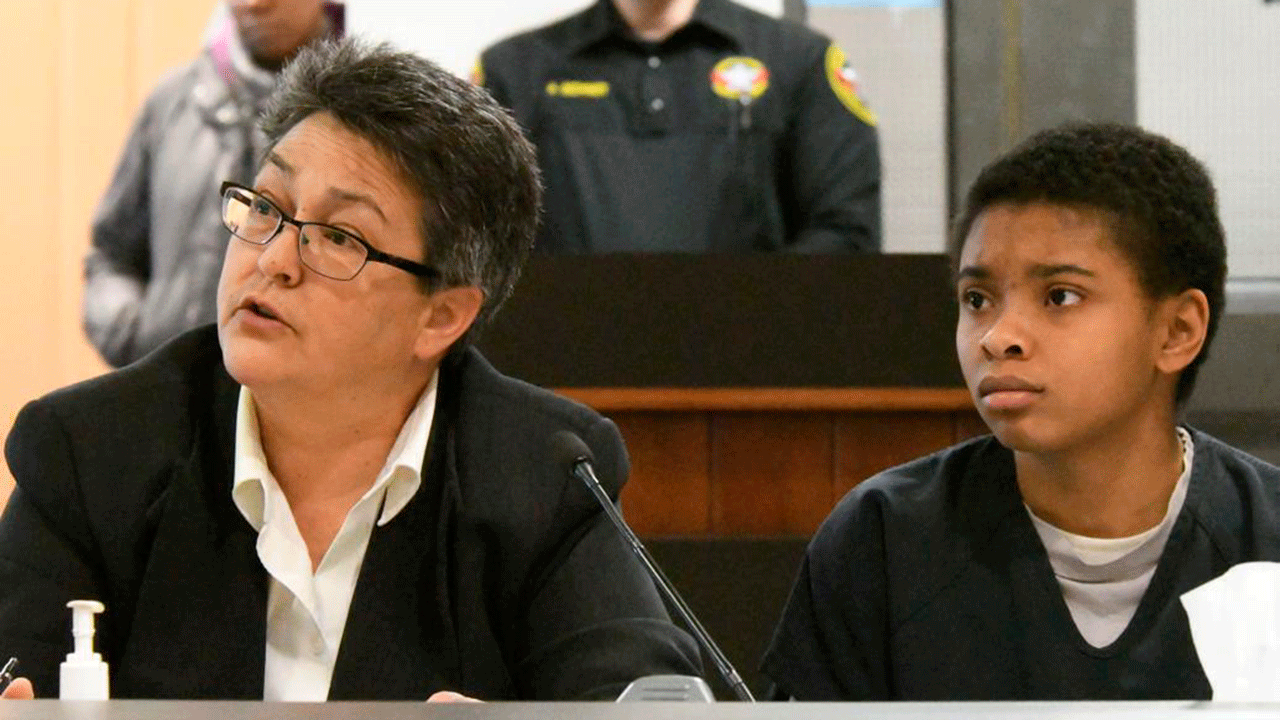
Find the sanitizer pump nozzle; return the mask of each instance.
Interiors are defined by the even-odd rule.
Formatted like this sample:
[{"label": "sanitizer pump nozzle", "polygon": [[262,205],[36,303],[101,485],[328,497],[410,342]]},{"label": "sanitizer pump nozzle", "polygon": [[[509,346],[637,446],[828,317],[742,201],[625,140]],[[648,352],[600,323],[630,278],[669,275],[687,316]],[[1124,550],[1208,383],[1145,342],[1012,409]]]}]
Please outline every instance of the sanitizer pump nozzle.
[{"label": "sanitizer pump nozzle", "polygon": [[60,666],[60,700],[107,700],[109,696],[108,666],[93,648],[95,629],[93,616],[104,611],[104,605],[98,601],[88,600],[73,600],[66,605],[73,610],[72,631],[74,639],[74,650]]}]

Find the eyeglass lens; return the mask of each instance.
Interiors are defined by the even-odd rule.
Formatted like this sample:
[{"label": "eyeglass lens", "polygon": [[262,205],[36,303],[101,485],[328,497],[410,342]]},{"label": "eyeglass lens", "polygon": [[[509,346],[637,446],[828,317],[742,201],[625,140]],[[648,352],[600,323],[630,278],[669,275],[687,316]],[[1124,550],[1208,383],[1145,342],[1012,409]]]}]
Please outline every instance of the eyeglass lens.
[{"label": "eyeglass lens", "polygon": [[[365,247],[351,236],[331,227],[306,223],[302,223],[299,232],[299,251],[302,262],[316,272],[335,279],[345,280],[354,277],[364,265],[367,253]],[[225,227],[237,237],[252,244],[265,245],[273,239],[285,221],[283,215],[271,202],[256,194],[237,188],[229,188],[224,198],[223,217]]]}]

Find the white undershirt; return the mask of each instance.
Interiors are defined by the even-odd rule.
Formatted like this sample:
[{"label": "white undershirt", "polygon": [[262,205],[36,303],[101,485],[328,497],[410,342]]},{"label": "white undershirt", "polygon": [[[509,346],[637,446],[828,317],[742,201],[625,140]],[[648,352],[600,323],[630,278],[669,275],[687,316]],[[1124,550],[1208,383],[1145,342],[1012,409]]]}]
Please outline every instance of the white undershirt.
[{"label": "white undershirt", "polygon": [[1139,534],[1121,538],[1095,538],[1069,533],[1039,518],[1028,508],[1033,524],[1044,545],[1067,606],[1080,633],[1090,645],[1101,648],[1113,643],[1129,624],[1150,582],[1186,496],[1194,454],[1192,439],[1185,429],[1178,427],[1177,432],[1183,451],[1183,469],[1169,500],[1165,515],[1159,524]]},{"label": "white undershirt", "polygon": [[262,447],[258,422],[251,392],[242,386],[237,409],[233,499],[241,514],[258,531],[257,554],[269,576],[263,697],[267,701],[326,701],[360,567],[375,523],[380,527],[396,516],[413,497],[421,483],[422,467],[434,414],[438,375],[437,371],[407,419],[373,485],[350,510],[344,522],[313,574],[310,556],[287,500],[268,467]]}]

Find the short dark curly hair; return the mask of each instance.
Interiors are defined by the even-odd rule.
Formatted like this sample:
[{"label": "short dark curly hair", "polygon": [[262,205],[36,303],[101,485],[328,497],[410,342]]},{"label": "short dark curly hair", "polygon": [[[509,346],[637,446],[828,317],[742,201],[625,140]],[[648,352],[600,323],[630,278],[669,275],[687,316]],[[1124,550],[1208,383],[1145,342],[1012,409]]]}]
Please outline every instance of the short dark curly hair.
[{"label": "short dark curly hair", "polygon": [[1180,374],[1174,401],[1180,406],[1190,395],[1200,366],[1206,358],[1223,309],[1226,262],[1225,234],[1218,215],[1215,190],[1207,169],[1186,150],[1164,137],[1133,126],[1101,123],[1066,125],[1038,133],[983,169],[971,187],[951,232],[948,250],[955,269],[965,241],[978,217],[992,205],[1043,202],[1100,211],[1109,221],[1117,248],[1132,265],[1144,291],[1153,299],[1166,298],[1195,287],[1207,296],[1210,314],[1205,343],[1197,358]]},{"label": "short dark curly hair", "polygon": [[423,203],[421,222],[425,263],[440,269],[443,279],[421,285],[428,293],[436,286],[479,286],[486,297],[475,323],[455,347],[466,347],[509,296],[533,245],[541,200],[541,186],[534,148],[524,136],[517,122],[485,91],[416,55],[352,38],[316,42],[304,48],[284,70],[260,123],[271,148],[296,125],[315,113],[329,113],[345,127],[368,141],[391,161]]}]

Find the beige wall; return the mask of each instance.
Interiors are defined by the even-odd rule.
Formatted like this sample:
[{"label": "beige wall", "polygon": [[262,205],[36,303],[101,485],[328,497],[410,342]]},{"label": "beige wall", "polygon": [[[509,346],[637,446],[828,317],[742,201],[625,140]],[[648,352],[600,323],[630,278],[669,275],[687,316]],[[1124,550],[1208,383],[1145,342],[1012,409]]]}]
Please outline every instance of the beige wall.
[{"label": "beige wall", "polygon": [[[111,173],[136,108],[164,71],[194,55],[215,0],[3,0],[0,4],[0,27],[6,27],[6,72],[0,74],[0,97],[8,100],[0,125],[0,198],[4,198],[0,295],[0,390],[0,432],[6,437],[17,412],[26,401],[54,388],[102,373],[106,368],[80,330],[81,262],[88,245],[87,229],[92,210]],[[8,496],[13,483],[6,466],[0,476],[0,506]]]}]

